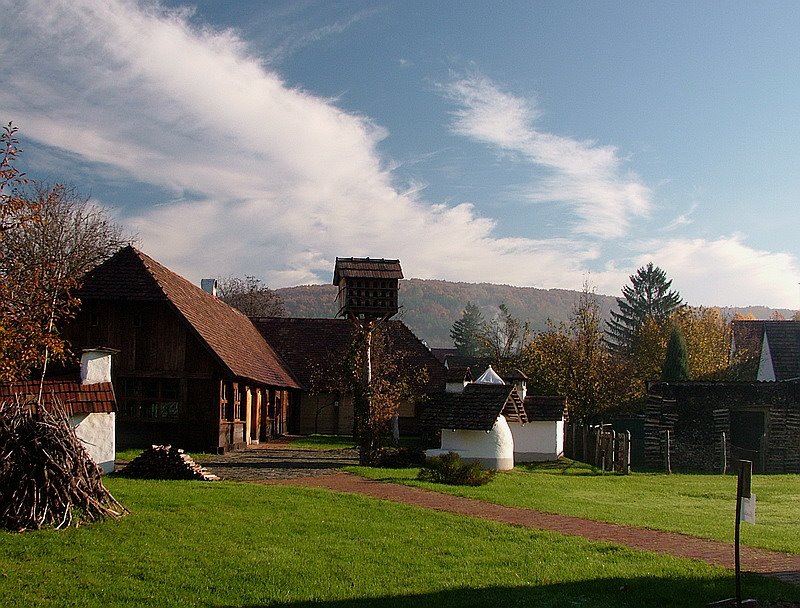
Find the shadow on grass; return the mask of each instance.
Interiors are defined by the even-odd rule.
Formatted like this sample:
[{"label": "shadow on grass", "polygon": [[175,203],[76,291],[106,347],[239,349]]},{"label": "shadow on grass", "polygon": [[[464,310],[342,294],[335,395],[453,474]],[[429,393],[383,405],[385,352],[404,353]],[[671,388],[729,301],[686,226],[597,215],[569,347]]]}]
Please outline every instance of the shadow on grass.
[{"label": "shadow on grass", "polygon": [[562,458],[556,461],[530,463],[517,465],[517,468],[530,472],[541,472],[574,476],[603,476],[616,475],[617,473],[602,470],[589,464],[565,458]]},{"label": "shadow on grass", "polygon": [[[365,608],[375,606],[399,608],[428,607],[532,606],[546,608],[558,608],[566,606],[589,606],[593,608],[648,607],[677,607],[704,606],[710,602],[731,597],[734,591],[732,578],[728,577],[709,579],[684,577],[678,578],[643,577],[639,578],[609,578],[536,586],[472,588],[460,588],[430,593],[335,600],[316,600],[236,606],[236,608],[263,608],[269,607],[299,608],[309,606],[329,608]],[[800,589],[756,576],[746,576],[743,581],[743,592],[747,598],[755,598],[761,600],[758,606],[800,607]],[[234,608],[234,605],[222,605],[217,608]]]}]

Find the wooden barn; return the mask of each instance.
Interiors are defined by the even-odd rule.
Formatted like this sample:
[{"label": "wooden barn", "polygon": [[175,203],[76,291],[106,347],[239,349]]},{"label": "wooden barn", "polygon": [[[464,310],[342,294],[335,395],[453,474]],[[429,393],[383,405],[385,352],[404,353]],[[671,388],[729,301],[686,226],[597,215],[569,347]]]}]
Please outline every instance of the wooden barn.
[{"label": "wooden barn", "polygon": [[[663,469],[668,449],[672,468],[679,471],[701,471],[716,472],[732,469],[738,459],[751,460],[757,473],[800,473],[800,381],[777,382],[702,382],[660,383],[652,386],[648,400],[645,425],[645,456],[647,467]],[[669,430],[669,443],[665,432]]]},{"label": "wooden barn", "polygon": [[79,293],[82,307],[69,333],[73,345],[79,348],[102,346],[119,350],[112,373],[118,405],[117,434],[120,447],[145,445],[151,443],[173,443],[188,449],[222,451],[240,448],[286,432],[290,409],[290,394],[300,387],[270,346],[246,316],[168,269],[134,247],[126,247],[88,274]]}]

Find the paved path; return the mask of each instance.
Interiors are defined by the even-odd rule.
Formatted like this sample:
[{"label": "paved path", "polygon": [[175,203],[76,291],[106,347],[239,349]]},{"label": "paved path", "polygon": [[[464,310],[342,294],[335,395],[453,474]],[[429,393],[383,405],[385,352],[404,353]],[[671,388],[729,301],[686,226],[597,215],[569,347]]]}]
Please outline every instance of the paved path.
[{"label": "paved path", "polygon": [[[648,530],[615,524],[593,521],[569,516],[549,514],[529,509],[502,506],[477,500],[449,495],[398,484],[373,481],[343,472],[328,475],[311,477],[299,477],[282,482],[292,484],[360,494],[376,498],[505,523],[583,537],[594,541],[606,541],[651,552],[695,559],[732,569],[734,565],[734,552],[731,544],[674,533]],[[771,576],[800,586],[800,555],[786,554],[748,547],[741,547],[741,561],[743,570]]]},{"label": "paved path", "polygon": [[257,482],[258,481],[312,477],[334,473],[343,466],[358,464],[358,450],[325,450],[296,448],[281,443],[273,442],[260,447],[199,459],[198,463],[224,480]]}]

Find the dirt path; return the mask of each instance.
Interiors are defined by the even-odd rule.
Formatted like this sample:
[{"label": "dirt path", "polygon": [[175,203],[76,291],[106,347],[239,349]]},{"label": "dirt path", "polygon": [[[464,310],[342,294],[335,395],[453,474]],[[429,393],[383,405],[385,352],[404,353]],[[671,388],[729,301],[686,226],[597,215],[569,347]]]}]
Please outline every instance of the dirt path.
[{"label": "dirt path", "polygon": [[[598,541],[606,541],[651,552],[695,559],[732,569],[734,565],[734,552],[731,544],[674,533],[649,530],[567,516],[550,514],[528,509],[503,506],[472,499],[443,494],[404,485],[374,481],[343,472],[329,475],[297,478],[281,481],[294,485],[323,488],[340,492],[356,493],[376,498],[515,525],[558,532]],[[800,555],[787,554],[748,547],[741,547],[742,570],[768,575],[793,584],[800,585]]]},{"label": "dirt path", "polygon": [[224,480],[257,482],[258,481],[314,477],[334,473],[343,466],[358,464],[357,450],[330,450],[304,449],[274,442],[263,447],[228,453],[224,455],[205,457],[197,462]]}]

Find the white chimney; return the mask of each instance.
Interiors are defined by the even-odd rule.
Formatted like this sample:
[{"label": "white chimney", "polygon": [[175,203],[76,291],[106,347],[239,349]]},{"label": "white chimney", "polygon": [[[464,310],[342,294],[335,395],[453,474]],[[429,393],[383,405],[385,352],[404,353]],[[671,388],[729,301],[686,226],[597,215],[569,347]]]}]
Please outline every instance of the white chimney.
[{"label": "white chimney", "polygon": [[111,382],[111,361],[112,355],[118,353],[118,350],[101,348],[94,349],[83,349],[81,356],[81,368],[80,372],[81,384],[86,385],[95,384],[105,382]]},{"label": "white chimney", "polygon": [[217,295],[217,280],[213,278],[205,278],[201,280],[201,288],[208,293],[216,297]]}]

